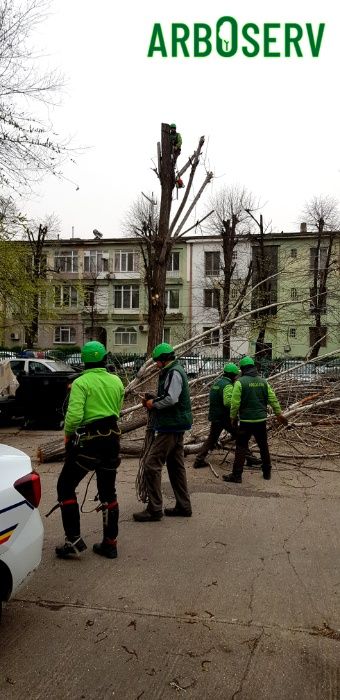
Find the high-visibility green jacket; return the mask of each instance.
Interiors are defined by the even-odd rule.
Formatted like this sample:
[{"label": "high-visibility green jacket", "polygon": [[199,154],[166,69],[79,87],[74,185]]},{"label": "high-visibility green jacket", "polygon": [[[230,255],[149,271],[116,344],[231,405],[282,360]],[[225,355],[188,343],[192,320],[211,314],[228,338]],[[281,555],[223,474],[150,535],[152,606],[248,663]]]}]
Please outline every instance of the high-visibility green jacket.
[{"label": "high-visibility green jacket", "polygon": [[273,409],[276,416],[281,413],[281,407],[273,389],[265,379],[259,376],[255,368],[251,368],[248,372],[241,377],[234,383],[231,401],[230,417],[235,419],[239,413],[240,422],[261,422],[267,420],[267,407],[268,403]]},{"label": "high-visibility green jacket", "polygon": [[113,416],[117,418],[119,417],[124,397],[124,387],[122,382],[118,376],[110,373],[104,368],[95,368],[86,370],[72,383],[67,412],[65,418],[65,435],[72,435],[78,427],[99,419]]},{"label": "high-visibility green jacket", "polygon": [[223,403],[225,408],[229,409],[229,413],[230,413],[231,401],[233,390],[234,383],[230,381],[229,382],[224,388],[223,393]]}]

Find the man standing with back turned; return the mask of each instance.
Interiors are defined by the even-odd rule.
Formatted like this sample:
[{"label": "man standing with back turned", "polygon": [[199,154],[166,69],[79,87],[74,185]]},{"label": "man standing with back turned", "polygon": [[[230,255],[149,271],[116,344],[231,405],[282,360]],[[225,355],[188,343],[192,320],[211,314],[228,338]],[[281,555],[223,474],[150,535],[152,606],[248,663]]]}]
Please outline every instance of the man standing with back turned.
[{"label": "man standing with back turned", "polygon": [[239,414],[240,423],[236,440],[236,450],[232,473],[223,477],[225,482],[241,483],[244,464],[248,448],[249,439],[254,436],[260,451],[262,463],[263,478],[267,480],[271,479],[271,461],[268,447],[266,422],[267,418],[267,404],[271,406],[279,422],[284,425],[289,424],[286,418],[282,413],[281,408],[274,391],[268,382],[258,374],[254,361],[251,357],[246,356],[241,359],[239,363],[242,375],[234,384],[231,402],[230,416],[233,424],[237,427],[237,415]]},{"label": "man standing with back turned", "polygon": [[230,362],[224,365],[223,376],[215,380],[211,387],[209,397],[209,412],[208,419],[210,422],[210,430],[207,438],[197,454],[193,467],[197,469],[208,466],[209,464],[206,459],[208,452],[214,449],[223,430],[227,430],[235,440],[236,434],[236,429],[231,426],[230,415],[230,401],[234,382],[239,374],[239,369],[235,364]]},{"label": "man standing with back turned", "polygon": [[181,364],[176,360],[173,347],[167,343],[161,343],[155,347],[152,353],[152,357],[160,370],[157,397],[153,399],[143,399],[144,406],[151,412],[151,425],[154,435],[150,448],[144,459],[144,471],[148,500],[148,505],[145,511],[133,514],[134,521],[141,522],[159,521],[163,516],[163,508],[161,485],[162,466],[166,463],[170,481],[176,499],[175,508],[164,508],[165,516],[191,517],[192,512],[190,498],[188,491],[184,459],[184,448],[183,444],[184,432],[192,427],[192,416],[188,382],[186,374]]},{"label": "man standing with back turned", "polygon": [[106,368],[106,348],[98,341],[88,341],[81,350],[81,359],[85,366],[85,370],[72,384],[65,422],[65,443],[66,455],[65,462],[57,483],[58,499],[66,538],[64,544],[55,548],[57,556],[64,559],[71,558],[87,548],[80,534],[80,515],[75,489],[83,478],[91,471],[95,470],[100,504],[96,510],[102,511],[103,521],[103,542],[93,545],[93,552],[111,559],[117,557],[116,541],[118,532],[118,519],[119,515],[115,484],[116,472],[120,462],[119,453],[119,440],[120,432],[117,424],[124,396],[124,387],[119,377],[108,372]]}]

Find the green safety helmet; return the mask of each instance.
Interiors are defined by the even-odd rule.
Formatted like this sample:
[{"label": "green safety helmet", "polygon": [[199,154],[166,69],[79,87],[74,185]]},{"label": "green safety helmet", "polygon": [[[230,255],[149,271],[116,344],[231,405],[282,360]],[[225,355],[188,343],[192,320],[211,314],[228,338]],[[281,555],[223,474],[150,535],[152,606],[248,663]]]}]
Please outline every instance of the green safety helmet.
[{"label": "green safety helmet", "polygon": [[173,124],[170,124],[170,129],[176,129],[177,128],[175,123],[171,123]]},{"label": "green safety helmet", "polygon": [[97,363],[103,360],[103,358],[107,355],[107,351],[103,344],[97,341],[89,341],[82,347],[81,352],[81,359],[85,364],[92,363]]},{"label": "green safety helmet", "polygon": [[246,357],[241,358],[239,362],[240,369],[241,368],[248,366],[254,366],[255,364],[254,359],[248,356],[244,356]]},{"label": "green safety helmet", "polygon": [[152,352],[152,359],[155,361],[159,360],[162,361],[166,358],[167,360],[169,355],[174,355],[174,350],[172,346],[170,344],[166,343],[162,343],[158,345],[157,345]]},{"label": "green safety helmet", "polygon": [[224,365],[224,373],[229,374],[235,374],[235,375],[239,374],[239,369],[236,364],[230,362]]}]

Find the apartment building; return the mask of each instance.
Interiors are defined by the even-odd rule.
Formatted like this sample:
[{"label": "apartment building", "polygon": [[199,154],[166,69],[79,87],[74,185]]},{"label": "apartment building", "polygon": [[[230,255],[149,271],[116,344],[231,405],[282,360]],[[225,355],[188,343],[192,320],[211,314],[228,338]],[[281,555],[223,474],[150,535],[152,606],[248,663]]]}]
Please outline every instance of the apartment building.
[{"label": "apartment building", "polygon": [[[319,272],[318,277],[318,285],[327,265],[327,254],[329,243],[329,234],[324,232],[319,250],[317,249],[316,234],[306,230],[306,226],[302,224],[299,233],[272,233],[265,236],[270,258],[270,271],[273,276],[267,300],[274,305],[268,314],[265,331],[265,342],[269,357],[304,357],[316,341],[316,298],[317,292],[314,288],[315,262]],[[319,355],[334,351],[340,346],[340,232],[336,232],[333,239],[326,288],[326,293],[322,296],[321,307],[322,331],[323,339]],[[259,324],[255,318],[252,323],[250,339],[250,350],[253,354],[258,349],[256,343]],[[252,245],[252,258],[254,262],[258,245]],[[287,301],[287,305],[279,306]],[[256,307],[256,298],[253,302]]]},{"label": "apartment building", "polygon": [[[139,239],[126,238],[90,240],[72,238],[46,241],[43,262],[48,283],[46,297],[41,303],[37,348],[51,348],[79,346],[90,338],[98,338],[113,352],[142,354],[146,351],[148,334],[147,293],[144,282],[145,272]],[[236,303],[252,264],[251,282],[242,309],[243,314],[265,304],[271,307],[265,315],[255,314],[240,321],[232,328],[229,353],[232,357],[259,352],[270,357],[304,357],[316,340],[316,293],[313,289],[316,255],[320,274],[325,270],[329,238],[325,232],[320,249],[316,248],[316,236],[304,226],[298,233],[267,233],[264,241],[267,273],[270,278],[264,297],[258,285],[258,269],[259,243],[256,237],[239,237],[234,249],[229,308]],[[214,328],[220,321],[223,296],[223,252],[221,239],[216,236],[190,236],[176,241],[168,264],[166,290],[166,314],[164,328],[164,340],[173,344]],[[336,350],[340,345],[339,295],[340,291],[340,233],[336,233],[333,242],[326,291],[323,295],[321,310],[323,339],[320,354]],[[3,324],[2,343],[8,348],[25,344],[23,326],[12,316]],[[199,352],[211,356],[223,354],[223,332],[219,329],[211,332],[199,346]],[[258,342],[262,328],[261,347]]]},{"label": "apartment building", "polygon": [[[147,293],[144,282],[145,274],[139,239],[94,239],[88,240],[72,238],[46,241],[44,249],[44,261],[48,283],[48,300],[40,314],[37,346],[41,348],[55,348],[63,346],[79,346],[91,338],[100,339],[113,353],[134,353],[141,354],[146,351],[148,330]],[[166,317],[163,338],[169,342],[179,342],[186,337],[188,311],[186,268],[186,244],[181,242],[174,246],[168,266],[166,292]],[[9,347],[25,343],[23,328],[12,321],[6,330],[4,342]]]},{"label": "apartment building", "polygon": [[[216,236],[186,237],[188,268],[189,290],[189,317],[191,321],[191,334],[195,335],[209,330],[219,324],[221,315],[219,310],[221,306],[223,295],[223,267],[224,263],[221,238]],[[230,294],[230,308],[235,303],[239,296],[242,286],[247,275],[251,258],[251,246],[249,240],[244,237],[240,237],[233,251],[233,270]],[[245,321],[232,328],[230,350],[231,357],[236,357],[247,353],[249,349],[249,323]],[[201,352],[207,355],[222,355],[223,330],[215,330],[204,340],[200,348]],[[250,296],[247,303],[250,307]]]}]

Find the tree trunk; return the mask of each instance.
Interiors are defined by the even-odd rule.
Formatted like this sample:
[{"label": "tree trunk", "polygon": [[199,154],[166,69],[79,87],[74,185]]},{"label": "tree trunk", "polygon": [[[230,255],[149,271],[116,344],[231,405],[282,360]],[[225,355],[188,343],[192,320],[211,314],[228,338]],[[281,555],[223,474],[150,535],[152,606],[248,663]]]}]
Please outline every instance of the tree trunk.
[{"label": "tree trunk", "polygon": [[169,233],[172,193],[175,182],[175,173],[169,125],[162,124],[160,171],[159,175],[161,184],[161,197],[159,221],[159,227],[153,243],[153,255],[151,261],[152,267],[148,289],[148,316],[149,330],[147,350],[147,354],[150,355],[154,346],[162,342],[163,338],[164,319],[166,311],[165,290],[167,265],[172,246],[172,240]]}]

